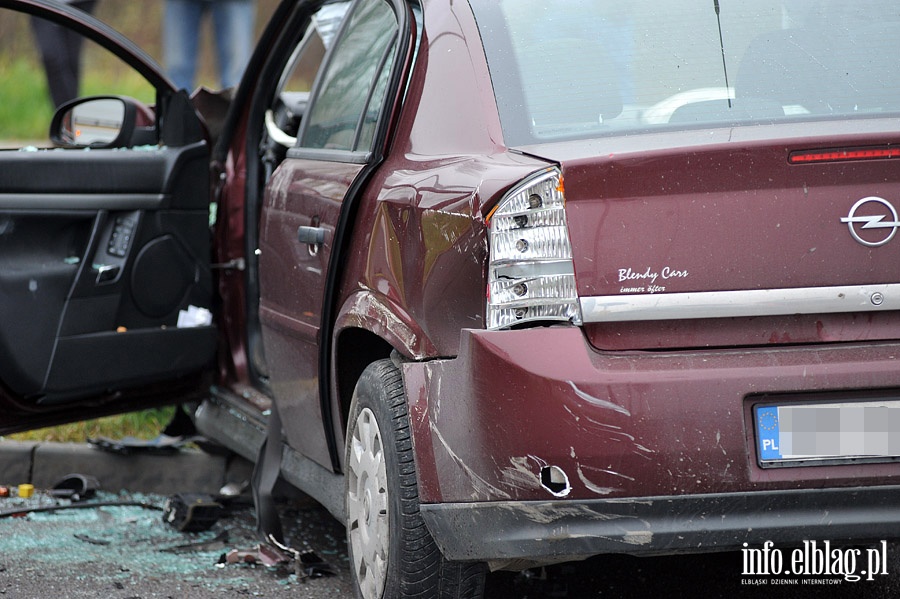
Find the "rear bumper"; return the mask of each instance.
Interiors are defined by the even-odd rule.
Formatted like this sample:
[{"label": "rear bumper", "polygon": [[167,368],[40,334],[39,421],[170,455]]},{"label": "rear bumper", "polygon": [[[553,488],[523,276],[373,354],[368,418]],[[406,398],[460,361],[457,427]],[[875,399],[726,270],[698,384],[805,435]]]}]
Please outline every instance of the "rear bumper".
[{"label": "rear bumper", "polygon": [[564,326],[513,331],[463,331],[458,358],[403,365],[422,509],[433,535],[450,557],[491,560],[554,555],[583,556],[606,552],[648,553],[733,547],[749,539],[799,541],[814,533],[824,538],[899,535],[900,512],[895,487],[900,485],[900,462],[763,469],[758,464],[751,407],[759,402],[860,401],[900,396],[900,344],[887,342],[679,352],[599,352],[589,345],[580,328]]},{"label": "rear bumper", "polygon": [[521,566],[572,560],[605,553],[644,555],[686,552],[704,552],[739,549],[744,542],[755,549],[770,540],[777,546],[809,540],[851,541],[858,544],[900,536],[900,485],[887,487],[765,492],[692,496],[647,497],[636,500],[607,500],[524,502],[492,502],[422,505],[423,517],[445,556],[454,560],[493,561],[499,568],[509,564]]}]

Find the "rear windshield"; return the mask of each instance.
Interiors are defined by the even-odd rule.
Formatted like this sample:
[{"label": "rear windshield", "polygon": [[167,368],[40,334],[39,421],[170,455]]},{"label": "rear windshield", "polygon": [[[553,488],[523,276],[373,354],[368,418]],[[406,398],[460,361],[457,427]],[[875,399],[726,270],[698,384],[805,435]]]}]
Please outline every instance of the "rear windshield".
[{"label": "rear windshield", "polygon": [[891,0],[470,0],[481,32],[507,143],[511,146],[559,140],[655,130],[881,115],[900,112],[900,1]]}]

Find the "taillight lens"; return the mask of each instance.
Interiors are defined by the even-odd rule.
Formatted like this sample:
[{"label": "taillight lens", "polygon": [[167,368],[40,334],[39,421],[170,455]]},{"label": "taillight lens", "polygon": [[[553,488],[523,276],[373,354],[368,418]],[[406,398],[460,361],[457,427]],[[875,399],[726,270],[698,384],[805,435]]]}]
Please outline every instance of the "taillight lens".
[{"label": "taillight lens", "polygon": [[553,167],[531,177],[508,192],[489,215],[488,222],[490,245],[487,298],[487,328],[500,329],[523,323],[542,321],[568,321],[581,325],[581,316],[575,282],[574,267],[566,220],[564,190],[560,171]]}]

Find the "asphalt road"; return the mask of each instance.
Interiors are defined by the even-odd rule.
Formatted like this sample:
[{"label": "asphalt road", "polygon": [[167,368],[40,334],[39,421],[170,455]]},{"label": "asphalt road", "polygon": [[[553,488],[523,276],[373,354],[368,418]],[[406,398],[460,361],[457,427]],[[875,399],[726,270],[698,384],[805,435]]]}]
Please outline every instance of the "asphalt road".
[{"label": "asphalt road", "polygon": [[[331,598],[352,597],[344,531],[322,508],[309,503],[298,502],[282,505],[282,517],[293,547],[314,553],[334,571],[331,576],[300,578],[292,565],[219,564],[223,556],[235,549],[252,552],[256,545],[253,513],[248,504],[237,504],[207,532],[183,533],[163,521],[159,510],[140,507],[104,507],[36,513],[24,517],[0,518],[0,597],[20,598],[199,599],[231,597],[302,598]],[[874,581],[849,582],[841,576],[742,576],[743,554],[731,553],[645,558],[608,556],[519,573],[498,572],[488,576],[486,595],[487,599],[537,599],[610,597],[723,598],[838,597],[883,598],[900,596],[900,544],[886,545],[887,561]],[[161,495],[102,494],[96,500],[137,500],[160,507],[165,501]],[[22,500],[0,498],[0,511],[19,508]],[[836,546],[843,556],[855,555],[852,547]],[[860,546],[860,557],[878,545]],[[49,499],[38,497],[29,504],[49,503]],[[802,584],[806,578],[818,580],[817,585]],[[856,565],[857,572],[865,567],[863,557]],[[792,549],[782,548],[787,557]]]},{"label": "asphalt road", "polygon": [[[253,511],[247,504],[236,506],[207,532],[182,533],[164,521],[160,510],[140,507],[106,507],[48,512],[0,519],[0,598],[69,599],[219,599],[227,597],[260,597],[286,599],[352,597],[343,529],[321,508],[307,504],[283,506],[282,516],[295,547],[302,551],[312,550],[336,573],[332,576],[300,579],[291,563],[274,567],[245,563],[221,564],[222,558],[234,549],[254,554],[257,544]],[[103,494],[97,500],[138,500],[161,508],[166,499],[158,495]],[[0,500],[0,510],[9,510],[15,500]]]}]

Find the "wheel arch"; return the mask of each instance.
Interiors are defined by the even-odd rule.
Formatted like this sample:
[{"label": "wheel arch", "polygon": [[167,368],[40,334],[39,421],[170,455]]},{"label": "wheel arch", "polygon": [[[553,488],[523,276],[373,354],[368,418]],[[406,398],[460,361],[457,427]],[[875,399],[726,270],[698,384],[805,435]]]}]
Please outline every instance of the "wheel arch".
[{"label": "wheel arch", "polygon": [[[338,404],[336,413],[338,421],[335,425],[341,441],[346,431],[350,406],[354,390],[359,379],[366,367],[377,360],[390,357],[394,349],[388,342],[365,328],[350,327],[340,332],[335,343],[334,373],[335,395]],[[340,442],[336,445],[343,449],[344,443]]]},{"label": "wheel arch", "polygon": [[333,431],[336,447],[341,448],[340,460],[343,467],[343,444],[353,392],[362,373],[368,365],[380,359],[389,358],[394,351],[411,359],[422,359],[434,353],[435,347],[404,309],[388,299],[364,290],[352,294],[344,303],[337,317],[334,328],[332,359],[332,385]]}]

